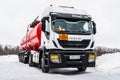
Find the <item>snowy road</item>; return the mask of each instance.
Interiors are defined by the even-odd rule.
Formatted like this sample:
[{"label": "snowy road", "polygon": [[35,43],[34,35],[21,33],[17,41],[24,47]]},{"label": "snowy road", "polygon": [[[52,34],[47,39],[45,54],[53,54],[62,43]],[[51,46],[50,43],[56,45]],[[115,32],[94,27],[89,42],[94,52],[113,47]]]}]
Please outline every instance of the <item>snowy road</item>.
[{"label": "snowy road", "polygon": [[77,72],[77,69],[69,68],[71,69],[56,69],[50,70],[50,73],[42,73],[41,69],[40,69],[36,67],[29,67],[28,64],[25,64],[18,62],[18,60],[17,56],[0,56],[0,80],[120,80],[120,72],[118,74],[118,70],[119,72],[120,70],[120,68],[116,68],[111,71],[109,69],[109,72],[101,72],[96,70],[98,69],[94,68],[89,68],[85,71],[87,72]]}]

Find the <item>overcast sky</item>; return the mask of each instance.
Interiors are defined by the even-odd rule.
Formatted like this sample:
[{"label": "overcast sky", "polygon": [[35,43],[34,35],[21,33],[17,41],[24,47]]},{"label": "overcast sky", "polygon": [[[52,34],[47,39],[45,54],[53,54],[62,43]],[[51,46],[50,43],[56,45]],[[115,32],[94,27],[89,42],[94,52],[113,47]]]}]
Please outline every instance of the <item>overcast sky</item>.
[{"label": "overcast sky", "polygon": [[41,16],[41,15],[45,8],[51,4],[56,5],[64,5],[73,6],[77,8],[86,10],[93,18],[97,25],[97,33],[95,37],[96,41],[96,45],[111,47],[115,47],[120,48],[120,21],[120,0],[0,0],[0,44],[6,45],[7,44],[13,45],[15,46],[20,44],[21,39],[25,34],[27,25],[33,21],[36,16]]}]

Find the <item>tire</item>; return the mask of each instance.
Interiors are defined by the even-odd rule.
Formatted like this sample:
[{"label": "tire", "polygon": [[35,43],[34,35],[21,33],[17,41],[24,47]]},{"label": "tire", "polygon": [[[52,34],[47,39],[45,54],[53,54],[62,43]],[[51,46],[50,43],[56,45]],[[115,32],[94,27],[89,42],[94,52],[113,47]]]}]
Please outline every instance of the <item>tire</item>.
[{"label": "tire", "polygon": [[19,62],[21,62],[21,59],[20,54],[19,52],[18,57]]},{"label": "tire", "polygon": [[49,68],[45,61],[45,56],[46,55],[42,54],[41,65],[43,74],[44,73],[48,73],[49,72]]},{"label": "tire", "polygon": [[85,67],[80,67],[82,68],[78,68],[79,73],[80,72],[82,72],[86,71],[87,68]]},{"label": "tire", "polygon": [[42,52],[43,51],[39,51],[40,55],[39,53],[39,62],[38,66],[41,70],[42,68],[42,59],[41,61],[42,57],[42,54],[41,56]]},{"label": "tire", "polygon": [[[24,59],[24,63],[27,64],[29,60],[29,53],[31,52],[28,51],[23,53]],[[26,53],[28,54],[25,54]],[[25,58],[25,56],[26,56],[26,57]]]},{"label": "tire", "polygon": [[19,60],[19,62],[23,63],[23,54],[21,53],[18,54]]},{"label": "tire", "polygon": [[28,63],[27,57],[24,57],[24,59],[23,63],[26,64]]},{"label": "tire", "polygon": [[19,62],[22,62],[20,58],[19,56]]},{"label": "tire", "polygon": [[32,58],[32,54],[29,54],[29,61],[28,62],[30,67],[34,67],[34,64]]}]

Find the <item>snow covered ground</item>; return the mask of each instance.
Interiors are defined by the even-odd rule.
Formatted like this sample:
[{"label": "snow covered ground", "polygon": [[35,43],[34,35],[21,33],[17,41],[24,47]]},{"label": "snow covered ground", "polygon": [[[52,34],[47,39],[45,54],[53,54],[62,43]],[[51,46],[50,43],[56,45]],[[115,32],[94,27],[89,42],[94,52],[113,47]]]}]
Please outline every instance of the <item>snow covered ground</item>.
[{"label": "snow covered ground", "polygon": [[[116,69],[120,68],[120,53],[114,53],[112,54],[106,54],[101,56],[97,58],[96,66],[96,70],[104,72],[109,72],[114,70],[112,69]],[[119,72],[120,74],[120,71]]]},{"label": "snow covered ground", "polygon": [[112,54],[106,54],[101,56],[97,58],[96,66],[96,70],[101,72],[106,73],[110,76],[112,76],[113,80],[120,80],[120,53],[114,53]]},{"label": "snow covered ground", "polygon": [[41,69],[40,69],[36,67],[29,67],[28,64],[24,64],[19,62],[18,59],[19,58],[15,55],[7,56],[0,56],[0,80],[120,80],[120,53],[116,53],[112,54],[108,54],[101,56],[97,58],[97,63],[95,68],[89,68],[85,71],[87,72],[77,72],[77,69],[73,68],[58,69],[54,69],[50,70],[50,73],[42,73]]}]

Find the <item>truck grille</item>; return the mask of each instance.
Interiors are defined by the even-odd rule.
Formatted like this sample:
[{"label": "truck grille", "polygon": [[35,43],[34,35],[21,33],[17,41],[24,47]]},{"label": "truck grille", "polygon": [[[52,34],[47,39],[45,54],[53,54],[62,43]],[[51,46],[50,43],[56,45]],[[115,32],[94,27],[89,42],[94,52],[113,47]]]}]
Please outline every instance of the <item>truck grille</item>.
[{"label": "truck grille", "polygon": [[72,41],[60,40],[58,39],[59,44],[64,48],[84,48],[88,47],[88,46],[90,42],[90,40],[86,40],[78,41]]}]

